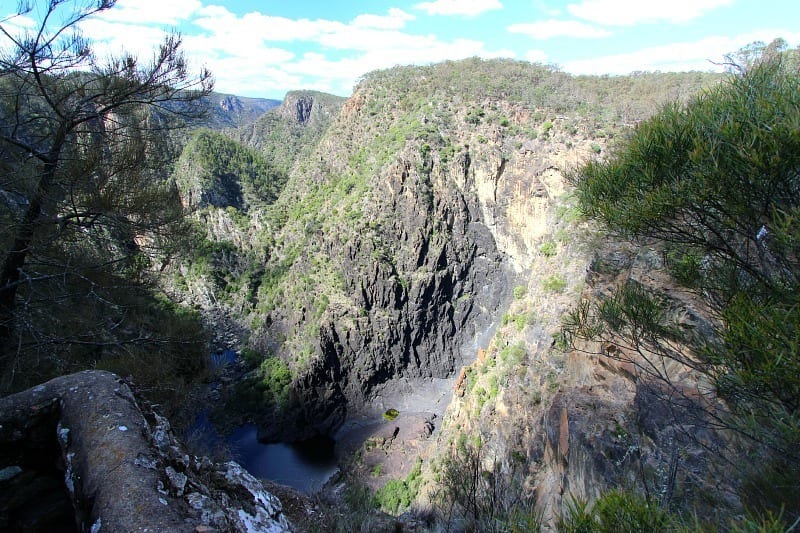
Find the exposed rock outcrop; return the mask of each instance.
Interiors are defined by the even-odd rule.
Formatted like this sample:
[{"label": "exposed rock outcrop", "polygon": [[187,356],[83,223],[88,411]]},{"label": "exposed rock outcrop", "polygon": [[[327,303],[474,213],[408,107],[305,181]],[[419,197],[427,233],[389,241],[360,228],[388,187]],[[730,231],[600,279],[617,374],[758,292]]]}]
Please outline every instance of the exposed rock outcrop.
[{"label": "exposed rock outcrop", "polygon": [[[290,525],[281,512],[281,502],[235,462],[216,464],[206,458],[190,456],[172,434],[169,422],[146,405],[139,403],[128,385],[114,374],[101,371],[86,371],[56,379],[23,392],[0,399],[0,471],[5,473],[0,480],[0,528],[49,528],[53,530],[104,531],[288,531]],[[61,486],[44,493],[31,489],[54,481],[57,472],[62,476]],[[28,497],[8,493],[13,490],[15,478],[25,479]],[[60,515],[48,512],[54,505],[51,501],[60,502]]]},{"label": "exposed rock outcrop", "polygon": [[[721,453],[731,442],[715,416],[723,412],[707,385],[691,369],[656,355],[626,351],[624,344],[578,343],[574,350],[556,349],[554,341],[562,315],[575,306],[580,298],[598,298],[615,285],[631,281],[643,284],[672,302],[673,319],[684,321],[699,332],[710,329],[702,311],[685,291],[674,285],[664,267],[661,250],[653,246],[636,247],[609,239],[593,243],[590,252],[581,246],[568,246],[559,252],[558,268],[573,289],[540,300],[540,291],[529,284],[528,295],[513,304],[507,316],[513,317],[533,301],[538,302],[536,321],[502,326],[485,356],[462,371],[459,390],[444,419],[444,429],[438,437],[439,451],[446,457],[461,435],[478,435],[488,456],[515,457],[525,462],[519,482],[521,495],[527,492],[537,504],[545,524],[554,525],[572,497],[590,501],[608,490],[625,489],[639,492],[666,509],[683,510],[707,517],[726,516],[740,507],[735,494],[735,475]],[[552,265],[542,260],[533,263],[532,280],[538,284]],[[513,470],[514,460],[497,467],[505,474]],[[519,358],[512,363],[511,350],[518,338]],[[669,379],[657,379],[652,364]],[[550,333],[539,338],[540,324]],[[486,391],[497,382],[494,395]]]},{"label": "exposed rock outcrop", "polygon": [[[569,194],[564,169],[601,154],[620,131],[615,124],[623,92],[634,89],[603,78],[585,84],[544,67],[513,62],[469,60],[425,67],[403,67],[367,75],[345,103],[314,93],[290,93],[283,105],[240,134],[241,141],[261,151],[289,174],[286,186],[271,208],[263,230],[252,228],[250,236],[232,231],[221,237],[244,251],[250,245],[259,276],[251,276],[228,301],[241,310],[250,348],[267,358],[279,358],[291,380],[287,388],[258,368],[251,374],[254,386],[241,395],[255,404],[252,414],[263,440],[291,440],[332,433],[349,417],[374,415],[398,406],[385,403],[436,379],[452,381],[480,350],[483,356],[460,374],[449,414],[434,424],[378,434],[374,454],[379,456],[387,447],[407,461],[380,461],[393,475],[402,477],[414,458],[479,439],[483,450],[523,478],[516,486],[525,497],[537,494],[550,523],[560,511],[564,495],[594,496],[599,489],[627,482],[644,470],[652,489],[670,469],[670,445],[679,441],[678,426],[660,426],[635,443],[629,438],[649,416],[666,424],[666,412],[632,370],[605,360],[588,360],[552,349],[563,315],[575,305],[595,274],[586,277],[591,235]],[[648,256],[635,259],[614,253],[596,260],[645,275],[656,267]],[[586,109],[601,108],[613,92],[616,104],[606,107],[602,117]],[[417,406],[409,412],[428,412],[427,406]],[[682,453],[696,453],[687,443]]]},{"label": "exposed rock outcrop", "polygon": [[264,113],[280,104],[279,100],[245,97],[219,93],[213,93],[207,97],[208,105],[207,109],[208,113],[202,125],[214,129],[221,130],[225,128],[233,128],[242,127],[251,123]]}]

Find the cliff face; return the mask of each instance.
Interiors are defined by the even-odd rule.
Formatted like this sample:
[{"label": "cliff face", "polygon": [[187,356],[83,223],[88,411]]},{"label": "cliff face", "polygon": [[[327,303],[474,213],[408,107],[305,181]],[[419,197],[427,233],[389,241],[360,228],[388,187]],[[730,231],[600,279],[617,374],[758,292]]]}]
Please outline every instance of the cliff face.
[{"label": "cliff face", "polygon": [[[671,510],[689,510],[705,517],[723,517],[736,510],[735,474],[719,453],[730,442],[713,417],[715,406],[710,386],[688,368],[650,354],[643,355],[616,345],[578,342],[572,350],[558,344],[561,322],[583,300],[590,301],[625,282],[640,283],[671,302],[671,320],[701,332],[709,328],[701,307],[674,284],[664,266],[662,249],[655,243],[640,248],[603,236],[585,222],[566,222],[562,202],[551,203],[545,218],[553,231],[567,233],[570,239],[559,243],[554,253],[541,254],[531,262],[523,282],[486,351],[464,369],[432,450],[431,464],[450,462],[466,439],[476,439],[481,461],[496,461],[493,473],[514,487],[516,496],[536,502],[545,524],[554,524],[572,498],[591,500],[612,489],[634,490]],[[671,382],[654,379],[649,364],[657,364]],[[553,280],[563,280],[563,285],[555,286]]]},{"label": "cliff face", "polygon": [[[299,439],[318,433],[332,434],[349,415],[374,413],[389,406],[376,401],[402,386],[411,391],[434,378],[458,378],[454,401],[437,435],[438,450],[447,452],[465,435],[477,435],[504,461],[524,461],[526,491],[536,489],[552,514],[558,511],[561,493],[585,494],[635,475],[630,456],[647,450],[649,460],[635,463],[659,472],[671,464],[664,447],[679,438],[647,423],[662,407],[621,367],[553,349],[562,316],[577,303],[588,283],[587,268],[619,256],[613,249],[591,259],[603,241],[580,219],[564,178],[564,170],[588,158],[601,156],[615,136],[655,107],[627,100],[681,86],[686,94],[705,83],[696,77],[640,77],[624,83],[610,78],[575,79],[543,67],[515,62],[468,61],[417,68],[398,68],[368,75],[346,102],[317,93],[295,93],[251,127],[239,133],[239,139],[287,172],[288,178],[276,201],[260,209],[206,211],[210,240],[227,247],[210,262],[216,270],[200,281],[187,280],[208,306],[235,316],[243,340],[263,363],[253,371],[245,394],[264,440]],[[647,442],[628,439],[638,427],[650,427]]]},{"label": "cliff face", "polygon": [[[263,352],[275,354],[294,363],[299,379],[294,383],[299,405],[289,411],[305,423],[300,436],[334,431],[348,413],[359,412],[380,389],[398,380],[450,376],[466,354],[474,352],[474,337],[490,324],[493,313],[508,294],[508,268],[481,214],[485,208],[475,189],[475,175],[496,174],[499,155],[458,146],[447,160],[421,139],[387,138],[385,131],[407,127],[407,122],[423,123],[424,109],[394,117],[391,108],[377,120],[385,120],[384,133],[374,127],[364,106],[369,88],[351,97],[303,169],[294,173],[275,209],[290,212],[280,232],[286,250],[294,256],[290,266],[281,258],[286,271],[274,286],[259,289],[272,306],[262,327],[256,329],[250,341]],[[279,426],[265,420],[261,435],[266,438],[280,437],[271,429]],[[385,142],[396,144],[381,160],[372,160]],[[298,104],[296,113],[303,115],[306,109]],[[481,160],[471,160],[479,152]]]},{"label": "cliff face", "polygon": [[[250,343],[254,348],[287,361],[296,378],[284,412],[295,422],[290,433],[271,416],[262,416],[262,438],[294,438],[333,431],[347,415],[362,412],[382,390],[406,379],[413,390],[415,380],[450,377],[489,340],[485,334],[500,321],[500,309],[510,301],[515,278],[528,270],[546,236],[554,238],[548,214],[565,191],[562,169],[600,150],[606,136],[597,120],[574,112],[570,115],[555,113],[542,98],[544,85],[565,82],[562,76],[539,67],[508,63],[463,62],[426,68],[400,68],[368,77],[342,107],[313,150],[295,164],[282,195],[272,207],[275,238],[250,317],[253,328]],[[288,99],[281,112],[283,119],[297,124],[313,119],[315,105]],[[548,80],[535,87],[536,75]],[[265,153],[276,148],[262,143]]]},{"label": "cliff face", "polygon": [[234,136],[246,146],[256,149],[266,156],[273,165],[280,171],[288,174],[295,165],[309,156],[330,124],[338,114],[344,100],[340,97],[314,91],[290,91],[279,106],[262,115],[259,119],[239,129]]},{"label": "cliff face", "polygon": [[207,98],[208,106],[208,116],[203,122],[203,126],[215,129],[232,128],[238,128],[243,127],[255,121],[266,112],[282,103],[278,100],[242,97],[234,95],[219,93],[213,93]]}]

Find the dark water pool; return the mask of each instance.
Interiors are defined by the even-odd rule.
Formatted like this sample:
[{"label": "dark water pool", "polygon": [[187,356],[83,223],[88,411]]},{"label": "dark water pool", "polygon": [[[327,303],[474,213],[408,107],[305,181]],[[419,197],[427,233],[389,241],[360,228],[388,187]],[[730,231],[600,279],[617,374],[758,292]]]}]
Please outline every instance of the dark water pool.
[{"label": "dark water pool", "polygon": [[254,476],[290,486],[307,494],[318,492],[337,470],[337,461],[334,451],[336,441],[327,437],[319,437],[299,443],[289,444],[284,443],[272,444],[262,444],[257,439],[257,430],[255,425],[247,425],[237,428],[226,439],[218,433],[208,417],[207,412],[201,412],[195,424],[186,435],[187,440],[193,441],[197,447],[207,454],[212,455],[215,449],[221,447],[235,460]]},{"label": "dark water pool", "polygon": [[[191,439],[210,454],[219,447],[229,450],[233,458],[254,476],[290,486],[302,492],[309,494],[319,491],[337,470],[337,463],[334,451],[335,440],[327,437],[319,437],[299,443],[262,444],[257,439],[257,430],[255,425],[246,425],[239,428],[226,438],[222,437],[208,418],[208,411],[199,414],[194,425],[187,434],[187,439]],[[237,358],[236,352],[230,349],[221,350],[210,355],[210,364],[212,369],[221,369],[236,362]]]},{"label": "dark water pool", "polygon": [[317,437],[301,443],[288,444],[284,443],[272,444],[261,444],[256,437],[257,431],[255,425],[246,425],[235,430],[227,440],[235,459],[254,476],[290,486],[305,493],[309,494],[319,491],[325,483],[337,471],[337,463],[334,452],[334,441],[326,437]]}]

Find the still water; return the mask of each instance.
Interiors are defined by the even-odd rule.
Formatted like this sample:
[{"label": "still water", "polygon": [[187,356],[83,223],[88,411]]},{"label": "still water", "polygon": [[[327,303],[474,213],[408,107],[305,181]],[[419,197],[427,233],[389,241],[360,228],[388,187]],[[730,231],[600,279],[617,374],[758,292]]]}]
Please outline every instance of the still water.
[{"label": "still water", "polygon": [[246,425],[237,429],[228,437],[227,442],[236,460],[248,471],[257,478],[263,478],[292,487],[307,494],[311,494],[320,490],[324,484],[337,471],[337,463],[334,451],[334,441],[326,437],[317,437],[301,443],[288,444],[284,443],[270,444],[262,444],[256,439],[257,430],[255,425]]},{"label": "still water", "polygon": [[[307,494],[316,493],[330,479],[337,470],[337,463],[334,451],[335,440],[325,437],[318,437],[299,443],[262,444],[257,439],[257,429],[255,425],[245,425],[238,428],[226,438],[220,436],[208,418],[208,412],[201,412],[189,434],[210,452],[221,445],[231,453],[232,457],[249,472],[256,477],[287,485]],[[210,355],[210,364],[212,369],[221,370],[236,363],[238,357],[236,352],[230,349],[221,349]]]}]

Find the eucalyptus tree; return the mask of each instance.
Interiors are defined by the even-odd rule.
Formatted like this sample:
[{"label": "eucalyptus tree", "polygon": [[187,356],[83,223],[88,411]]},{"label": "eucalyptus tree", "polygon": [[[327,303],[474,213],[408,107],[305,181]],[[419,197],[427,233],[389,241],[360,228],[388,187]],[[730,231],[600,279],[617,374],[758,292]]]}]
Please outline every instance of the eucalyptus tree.
[{"label": "eucalyptus tree", "polygon": [[757,58],[728,76],[726,81],[698,95],[685,105],[672,104],[639,126],[609,159],[588,163],[572,177],[583,209],[609,230],[635,241],[664,242],[668,267],[708,320],[703,327],[681,321],[674,311],[681,303],[632,280],[622,285],[613,294],[593,303],[585,302],[565,321],[566,336],[603,340],[608,352],[638,365],[642,376],[675,397],[681,396],[682,385],[664,361],[675,361],[697,373],[709,386],[706,416],[712,423],[749,439],[759,457],[753,476],[763,478],[742,496],[754,505],[800,517],[800,288],[800,79],[795,52],[777,51]]},{"label": "eucalyptus tree", "polygon": [[151,335],[128,324],[135,312],[121,303],[143,285],[155,257],[163,256],[170,238],[183,219],[183,209],[174,184],[170,182],[171,131],[202,115],[202,98],[210,92],[214,83],[209,72],[190,73],[178,34],[167,35],[148,61],[127,53],[100,59],[81,30],[81,23],[114,7],[116,0],[44,0],[40,2],[21,2],[16,12],[0,21],[0,219],[0,352],[6,379],[26,364],[21,355],[36,347],[82,346],[99,353],[106,345],[123,346],[131,343],[152,341]]}]

